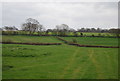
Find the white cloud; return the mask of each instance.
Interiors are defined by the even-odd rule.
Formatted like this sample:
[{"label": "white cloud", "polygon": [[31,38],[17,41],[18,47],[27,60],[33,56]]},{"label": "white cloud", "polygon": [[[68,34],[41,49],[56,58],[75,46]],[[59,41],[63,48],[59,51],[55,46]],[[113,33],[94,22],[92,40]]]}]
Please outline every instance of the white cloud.
[{"label": "white cloud", "polygon": [[3,2],[118,2],[120,0],[0,0]]},{"label": "white cloud", "polygon": [[70,3],[37,3],[33,2],[29,3],[13,3],[7,2],[9,3],[3,3],[3,26],[6,25],[14,25],[18,27],[20,27],[20,23],[21,25],[25,20],[25,19],[30,17],[33,18],[37,19],[38,21],[46,27],[49,28],[53,28],[58,24],[63,24],[63,23],[67,24],[71,27],[75,28],[86,27],[100,27],[104,28],[117,27],[118,22],[117,19],[118,16],[117,11],[118,13],[117,6],[118,8],[117,2],[88,2]]}]

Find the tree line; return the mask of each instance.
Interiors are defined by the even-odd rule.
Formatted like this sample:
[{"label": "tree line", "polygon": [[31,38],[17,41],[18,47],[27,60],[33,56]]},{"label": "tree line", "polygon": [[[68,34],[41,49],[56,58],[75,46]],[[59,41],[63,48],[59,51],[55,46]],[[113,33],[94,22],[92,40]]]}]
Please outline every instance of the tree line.
[{"label": "tree line", "polygon": [[84,31],[85,32],[89,32],[104,33],[110,33],[115,35],[118,36],[120,35],[120,30],[119,28],[115,29],[111,28],[113,29],[104,29],[96,28],[98,29],[94,28],[83,28],[75,30],[76,29],[71,28],[66,24],[55,25],[57,26],[53,29],[45,29],[45,27],[41,24],[40,24],[38,20],[31,18],[27,18],[29,19],[26,19],[25,23],[22,24],[21,29],[22,30],[20,30],[14,26],[10,27],[11,26],[5,26],[2,28],[0,28],[0,32],[1,30],[3,35],[6,34],[11,35],[11,34],[13,35],[20,34],[35,35],[35,34],[38,35],[44,35],[42,34],[47,35],[51,35],[49,34],[53,35],[62,36],[67,36],[69,32],[71,32],[76,36],[81,35],[79,36],[83,36]]}]

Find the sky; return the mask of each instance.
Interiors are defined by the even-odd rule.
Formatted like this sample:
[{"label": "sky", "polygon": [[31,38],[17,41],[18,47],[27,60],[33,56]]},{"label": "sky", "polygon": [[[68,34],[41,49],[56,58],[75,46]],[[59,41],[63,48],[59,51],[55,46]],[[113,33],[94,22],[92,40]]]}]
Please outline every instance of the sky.
[{"label": "sky", "polygon": [[20,29],[22,24],[24,23],[27,18],[33,18],[37,20],[47,29],[51,28],[55,28],[56,25],[65,24],[66,24],[71,28],[77,29],[85,27],[86,28],[99,28],[97,27],[104,29],[117,28],[118,26],[118,2],[76,2],[56,2],[52,1],[54,2],[3,2],[2,5],[2,27],[5,26],[15,26]]}]

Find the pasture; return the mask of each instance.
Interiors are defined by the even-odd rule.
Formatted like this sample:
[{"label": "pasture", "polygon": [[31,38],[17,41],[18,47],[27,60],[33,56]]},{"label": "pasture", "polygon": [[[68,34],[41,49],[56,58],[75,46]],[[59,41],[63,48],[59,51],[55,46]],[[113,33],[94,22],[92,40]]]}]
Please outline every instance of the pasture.
[{"label": "pasture", "polygon": [[[83,36],[90,36],[94,35],[95,36],[106,36],[104,37],[111,36],[117,36],[114,34],[108,33],[104,33],[92,32],[82,32]],[[68,36],[74,36],[74,33],[72,32],[67,33]],[[77,35],[80,36],[82,34],[79,32],[77,32]]]},{"label": "pasture", "polygon": [[108,33],[100,33],[88,32],[84,32],[83,34],[87,36],[92,36],[90,35],[99,36],[116,36],[114,34]]},{"label": "pasture", "polygon": [[92,45],[97,45],[110,46],[118,46],[118,38],[113,38],[99,37],[61,37],[61,38],[70,42],[74,41],[72,40],[77,40],[75,41],[79,44]]},{"label": "pasture", "polygon": [[2,41],[7,42],[11,41],[9,42],[15,42],[28,43],[59,43],[62,41],[60,41],[55,38],[51,36],[21,36],[23,35],[16,36],[8,35],[10,36],[4,35],[2,37]]},{"label": "pasture", "polygon": [[[30,45],[10,44],[4,44],[2,45],[3,73],[3,79],[118,79],[118,49],[116,48],[96,48],[82,47],[78,47],[65,44],[59,40],[54,37],[47,37],[29,36],[3,36],[3,39],[4,41],[9,40],[16,42],[47,42],[62,43],[62,45],[56,46],[57,45],[47,46],[40,46]],[[75,37],[75,39],[80,40],[80,45],[82,40],[84,40],[83,44],[91,44],[93,43],[97,45],[108,45],[113,46],[118,44],[116,39],[112,38],[114,39],[105,38],[107,39],[98,38],[100,39],[93,38],[81,38]],[[70,41],[74,38],[68,37],[62,37],[66,40]],[[88,39],[88,43],[87,41]]]}]

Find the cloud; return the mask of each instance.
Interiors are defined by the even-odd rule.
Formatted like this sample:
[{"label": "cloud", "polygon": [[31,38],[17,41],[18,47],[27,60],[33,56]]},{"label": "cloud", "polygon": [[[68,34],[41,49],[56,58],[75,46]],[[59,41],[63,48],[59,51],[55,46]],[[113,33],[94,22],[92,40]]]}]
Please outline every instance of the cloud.
[{"label": "cloud", "polygon": [[83,27],[99,27],[103,28],[118,27],[118,13],[117,13],[118,11],[117,6],[118,8],[117,2],[81,2],[65,3],[67,2],[51,3],[48,2],[44,3],[45,2],[41,3],[32,2],[26,3],[20,2],[18,3],[14,2],[8,3],[3,3],[2,9],[3,17],[3,26],[8,25],[12,26],[15,25],[15,26],[20,28],[21,24],[25,22],[25,19],[30,18],[34,18],[36,19],[47,28],[56,28],[54,27],[58,24],[68,24],[71,28],[75,28],[77,29]]},{"label": "cloud", "polygon": [[118,2],[120,0],[0,0],[3,2]]}]

